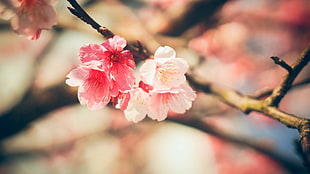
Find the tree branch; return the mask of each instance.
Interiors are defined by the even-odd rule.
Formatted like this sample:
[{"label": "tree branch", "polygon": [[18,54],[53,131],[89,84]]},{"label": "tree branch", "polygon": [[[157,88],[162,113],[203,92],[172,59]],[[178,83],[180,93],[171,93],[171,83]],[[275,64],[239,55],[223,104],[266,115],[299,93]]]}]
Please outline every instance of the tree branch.
[{"label": "tree branch", "polygon": [[306,167],[310,170],[310,120],[308,119],[299,117],[282,111],[278,108],[278,104],[291,87],[293,82],[302,69],[306,66],[310,59],[310,46],[308,46],[301,54],[295,63],[289,68],[287,67],[288,65],[282,61],[278,59],[274,58],[275,62],[283,67],[288,70],[288,74],[284,78],[282,82],[278,87],[273,90],[270,96],[263,100],[258,99],[245,95],[233,90],[229,89],[222,88],[213,84],[206,82],[200,80],[191,75],[188,75],[188,80],[192,86],[196,89],[215,96],[217,97],[225,103],[231,106],[239,109],[247,114],[253,111],[259,112],[264,114],[278,121],[291,128],[297,129],[300,133],[300,141],[303,153],[304,161]]},{"label": "tree branch", "polygon": [[268,104],[274,106],[278,106],[281,100],[291,87],[293,82],[302,69],[307,65],[310,60],[310,44],[301,54],[294,64],[291,66],[290,66],[283,62],[285,61],[279,61],[279,63],[275,62],[283,67],[288,70],[288,72],[286,76],[284,76],[283,80],[279,86],[273,90],[272,94],[266,99],[266,102],[268,102]]},{"label": "tree branch", "polygon": [[276,64],[280,65],[282,67],[288,71],[289,73],[293,73],[293,69],[290,67],[292,66],[290,66],[283,60],[275,56],[272,56],[271,58],[275,63]]},{"label": "tree branch", "polygon": [[[107,39],[112,38],[115,34],[107,28],[97,23],[93,18],[89,16],[85,10],[78,4],[76,0],[66,0],[73,6],[71,7],[67,7],[70,12],[77,17],[86,23],[90,25],[96,30],[104,37]],[[126,49],[130,50],[131,52],[137,59],[144,60],[150,57],[151,55],[149,51],[145,48],[142,45],[138,40],[136,45],[131,45],[127,44]]]},{"label": "tree branch", "polygon": [[86,23],[90,25],[102,35],[106,38],[108,39],[114,36],[114,34],[109,30],[105,27],[100,25],[88,15],[80,5],[74,0],[68,0],[68,2],[73,6],[71,7],[67,7],[70,12],[77,17]]},{"label": "tree branch", "polygon": [[78,102],[76,95],[76,91],[69,87],[63,84],[48,89],[42,90],[32,90],[28,91],[20,102],[7,112],[1,115],[0,120],[0,125],[1,129],[0,134],[0,140],[7,138],[25,129],[29,124],[35,120],[56,109],[68,105],[73,104]]},{"label": "tree branch", "polygon": [[[257,92],[256,94],[250,96],[257,99],[262,99],[262,98],[270,96],[273,92],[274,89],[265,89],[265,90]],[[297,88],[305,85],[310,84],[310,77],[307,78],[296,83],[292,85],[291,89],[288,91],[290,91]]]}]

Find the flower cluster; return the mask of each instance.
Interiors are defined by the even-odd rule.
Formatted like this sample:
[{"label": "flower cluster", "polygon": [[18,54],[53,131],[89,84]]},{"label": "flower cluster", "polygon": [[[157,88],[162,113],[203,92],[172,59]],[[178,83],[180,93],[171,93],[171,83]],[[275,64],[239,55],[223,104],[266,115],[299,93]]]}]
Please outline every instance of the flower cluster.
[{"label": "flower cluster", "polygon": [[119,101],[119,108],[123,110],[127,119],[134,122],[137,122],[145,118],[146,115],[155,120],[161,121],[166,118],[169,110],[178,113],[183,113],[192,106],[192,102],[196,97],[195,93],[186,83],[185,73],[188,69],[187,62],[180,58],[176,58],[176,52],[170,47],[166,46],[164,47],[160,47],[155,51],[154,59],[148,60],[144,63],[140,69],[140,74],[141,80],[138,86],[122,94]]},{"label": "flower cluster", "polygon": [[189,69],[187,64],[182,58],[176,58],[176,54],[173,48],[167,46],[158,48],[153,59],[147,60],[140,69],[140,76],[141,82],[135,83],[134,71],[135,65],[132,54],[128,50],[124,50],[127,41],[119,36],[115,36],[100,45],[94,44],[90,44],[82,47],[79,52],[80,59],[83,64],[70,72],[67,76],[68,78],[66,83],[71,86],[79,86],[78,91],[78,97],[81,104],[86,106],[90,109],[100,109],[109,103],[112,99],[115,103],[116,107],[124,111],[126,119],[130,121],[137,122],[143,120],[147,115],[152,119],[160,121],[166,118],[169,110],[178,113],[183,113],[192,106],[192,102],[196,96],[195,92],[186,84],[185,72]]},{"label": "flower cluster", "polygon": [[[12,4],[11,4],[2,11],[1,11],[0,15],[5,13],[5,11],[12,10],[14,14],[11,20],[11,25],[14,30],[19,34],[27,36],[31,40],[35,40],[39,38],[42,29],[51,29],[53,25],[57,24],[57,18],[56,11],[52,3],[53,0],[12,0]],[[14,7],[16,5],[19,7]]]},{"label": "flower cluster", "polygon": [[117,97],[120,92],[124,92],[131,89],[135,82],[134,71],[135,65],[133,57],[129,50],[124,50],[127,41],[119,36],[115,36],[100,45],[96,44],[89,44],[80,48],[79,54],[80,60],[84,64],[71,71],[66,77],[70,78],[66,80],[66,83],[71,86],[79,86],[78,91],[78,98],[81,104],[86,106],[90,109],[100,109],[108,104],[112,97]]}]

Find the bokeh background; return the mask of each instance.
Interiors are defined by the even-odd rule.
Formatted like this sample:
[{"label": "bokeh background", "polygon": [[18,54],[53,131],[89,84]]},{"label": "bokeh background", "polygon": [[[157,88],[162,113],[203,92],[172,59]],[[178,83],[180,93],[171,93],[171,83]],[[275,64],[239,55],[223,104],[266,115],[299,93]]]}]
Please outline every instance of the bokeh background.
[{"label": "bokeh background", "polygon": [[[185,119],[194,118],[204,120],[212,131],[208,133],[170,121],[159,122],[146,119],[136,124],[128,122],[121,111],[109,107],[99,110],[91,111],[76,102],[76,89],[65,85],[66,74],[80,63],[77,54],[80,47],[89,43],[102,43],[105,39],[89,26],[70,14],[66,7],[71,5],[65,0],[58,0],[56,7],[58,15],[58,25],[51,30],[43,31],[39,40],[31,41],[13,32],[8,20],[0,19],[0,132],[10,136],[3,136],[0,142],[0,174],[207,174],[246,174],[250,173],[269,174],[305,173],[296,143],[299,137],[298,132],[260,114],[256,113],[245,114],[224,104],[215,97],[199,92],[191,110],[182,115],[171,113],[168,117]],[[78,1],[97,22],[133,43],[138,40],[153,53],[159,45],[169,45],[177,50],[177,56],[186,59],[189,63],[193,72],[206,80],[219,85],[237,90],[246,94],[255,94],[260,91],[274,88],[280,83],[285,70],[272,62],[270,56],[278,56],[290,64],[294,62],[301,52],[310,42],[310,1],[306,0],[130,0],[81,0]],[[285,111],[303,117],[310,118],[310,86],[306,84],[289,92],[281,103],[280,108]],[[297,81],[310,78],[310,69],[308,65],[298,77]],[[6,121],[10,114],[15,114],[13,119]],[[46,103],[53,107],[46,107]]]}]

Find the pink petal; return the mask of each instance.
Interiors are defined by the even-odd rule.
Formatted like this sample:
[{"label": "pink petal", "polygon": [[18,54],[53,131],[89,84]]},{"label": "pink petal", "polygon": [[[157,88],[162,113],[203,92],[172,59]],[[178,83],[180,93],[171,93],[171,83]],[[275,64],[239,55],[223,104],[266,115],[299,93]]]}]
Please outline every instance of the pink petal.
[{"label": "pink petal", "polygon": [[117,96],[119,92],[123,92],[127,90],[131,89],[135,82],[134,70],[126,65],[122,64],[117,64],[112,67],[110,72],[112,77],[113,83],[112,82],[111,95],[113,96]]},{"label": "pink petal", "polygon": [[[35,15],[39,15],[40,17],[39,16],[37,23],[38,21],[38,27],[40,27],[42,29],[51,29],[53,25],[56,25],[57,23],[57,16],[55,8],[52,5],[45,2],[44,5],[42,2],[42,5],[37,5],[35,10],[37,11]],[[43,0],[38,0],[41,1],[45,1]]]},{"label": "pink petal", "polygon": [[168,105],[170,109],[171,110],[177,113],[183,113],[190,108],[191,108],[192,104],[192,100],[193,102],[196,97],[196,95],[195,93],[188,85],[184,84],[182,84],[181,86],[180,84],[180,89],[176,89],[179,90],[179,93],[174,93],[176,94],[171,93],[170,95],[170,99],[169,100]]},{"label": "pink petal", "polygon": [[170,59],[164,63],[158,66],[157,67],[156,76],[154,80],[154,88],[157,89],[170,89],[175,86],[178,86],[186,81],[186,78],[184,74],[185,74],[188,69],[188,66],[185,61],[179,58],[172,58]]},{"label": "pink petal", "polygon": [[113,36],[115,37],[109,39],[105,42],[101,44],[104,47],[109,51],[113,52],[116,51],[122,51],[123,49],[126,45],[127,44],[125,39],[117,35]]},{"label": "pink petal", "polygon": [[84,82],[88,74],[89,70],[85,67],[79,67],[73,70],[66,76],[68,79],[66,81],[67,84],[71,86],[81,86]]},{"label": "pink petal", "polygon": [[130,98],[130,94],[129,91],[125,91],[127,92],[121,93],[117,96],[117,103],[115,107],[122,110],[128,109],[127,108]]},{"label": "pink petal", "polygon": [[169,110],[173,111],[177,113],[183,113],[187,110],[192,107],[192,102],[196,97],[196,95],[194,91],[186,84],[182,84],[179,86],[174,88],[169,91],[152,91],[151,94],[151,109],[149,114],[148,114],[152,119],[156,119],[160,121],[164,120],[167,116]]},{"label": "pink petal", "polygon": [[57,17],[56,12],[53,6],[45,1],[43,0],[37,0],[32,2],[26,1],[22,1],[22,2],[16,14],[11,20],[11,24],[13,29],[18,33],[24,35],[29,37],[27,38],[34,40],[34,39],[38,39],[41,31],[41,29],[51,29],[53,25],[57,24]]},{"label": "pink petal", "polygon": [[123,50],[119,56],[119,59],[123,59],[124,61],[122,62],[132,68],[135,68],[136,67],[133,56],[129,50]]},{"label": "pink petal", "polygon": [[149,117],[155,120],[161,121],[165,119],[167,116],[169,108],[167,104],[168,100],[166,99],[167,97],[167,95],[160,93],[153,93],[151,96],[151,105],[150,110],[148,114]]},{"label": "pink petal", "polygon": [[140,88],[136,88],[129,91],[130,95],[130,100],[129,100],[127,108],[124,111],[125,116],[128,121],[138,122],[145,118],[146,115],[149,111],[150,102],[150,98],[149,94],[144,91]]},{"label": "pink petal", "polygon": [[18,33],[26,36],[31,37],[34,35],[36,35],[38,29],[39,29],[37,25],[32,22],[31,18],[32,18],[27,12],[20,10],[19,10],[15,16],[11,18],[11,25],[13,29],[14,30]]},{"label": "pink petal", "polygon": [[155,59],[162,58],[175,58],[176,54],[175,50],[172,48],[168,46],[163,46],[165,47],[159,47],[155,52],[154,57]]},{"label": "pink petal", "polygon": [[99,61],[103,59],[103,49],[101,45],[95,44],[89,44],[80,48],[79,53],[80,61],[83,63],[88,63],[92,61]]},{"label": "pink petal", "polygon": [[37,29],[37,30],[33,35],[29,36],[28,37],[29,40],[35,40],[39,39],[40,35],[42,30],[41,29]]},{"label": "pink petal", "polygon": [[89,73],[87,77],[82,86],[79,87],[78,92],[78,96],[79,100],[82,105],[87,105],[88,108],[92,110],[99,109],[105,106],[110,101],[111,95],[110,97],[109,84],[109,80],[105,72],[99,70],[93,69],[89,69]]}]

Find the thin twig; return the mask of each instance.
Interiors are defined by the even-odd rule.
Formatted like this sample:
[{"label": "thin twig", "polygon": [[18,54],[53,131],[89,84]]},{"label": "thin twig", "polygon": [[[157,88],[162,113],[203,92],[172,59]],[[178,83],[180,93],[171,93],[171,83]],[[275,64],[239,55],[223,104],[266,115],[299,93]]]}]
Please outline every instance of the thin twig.
[{"label": "thin twig", "polygon": [[[110,30],[106,27],[101,25],[95,21],[92,17],[90,17],[84,9],[78,4],[76,0],[66,0],[73,6],[71,7],[67,7],[70,12],[77,17],[86,23],[90,25],[96,30],[104,37],[107,39],[112,38],[115,34]],[[124,48],[130,50],[134,57],[141,60],[144,60],[150,57],[150,52],[144,47],[142,45],[138,40],[137,42],[137,46],[126,44],[128,45]]]},{"label": "thin twig", "polygon": [[92,26],[92,28],[96,29],[97,31],[107,39],[112,38],[114,35],[115,34],[108,29],[107,28],[100,25],[84,11],[84,9],[76,2],[78,1],[72,0],[68,0],[68,1],[72,6],[73,7],[68,7],[68,10],[74,15],[86,23]]},{"label": "thin twig", "polygon": [[293,70],[290,65],[289,65],[283,60],[275,56],[271,57],[271,58],[275,63],[276,64],[280,65],[282,67],[288,71],[288,73],[293,73]]},{"label": "thin twig", "polygon": [[[265,89],[265,90],[257,92],[256,94],[250,96],[257,99],[261,99],[265,97],[267,97],[271,95],[274,89]],[[288,91],[291,91],[298,88],[308,84],[310,84],[310,77],[309,77],[305,79],[292,85],[291,89]]]},{"label": "thin twig", "polygon": [[265,100],[261,100],[253,98],[249,96],[242,94],[237,91],[220,87],[212,83],[205,82],[201,80],[196,78],[192,75],[188,76],[188,80],[191,85],[196,89],[217,97],[225,103],[244,112],[246,114],[247,114],[253,111],[261,113],[280,122],[290,128],[297,129],[300,133],[300,141],[303,152],[305,159],[305,166],[309,169],[310,165],[309,160],[310,162],[310,131],[309,127],[310,123],[310,119],[302,118],[282,111],[277,107],[269,105]]},{"label": "thin twig", "polygon": [[[269,105],[274,106],[278,106],[280,102],[284,96],[292,86],[293,81],[295,80],[297,76],[303,68],[307,65],[310,60],[310,44],[301,54],[294,64],[291,67],[291,71],[290,69],[286,76],[284,76],[283,80],[279,86],[273,90],[273,93],[266,99],[266,103],[267,101]],[[283,63],[281,65],[285,66]]]}]

